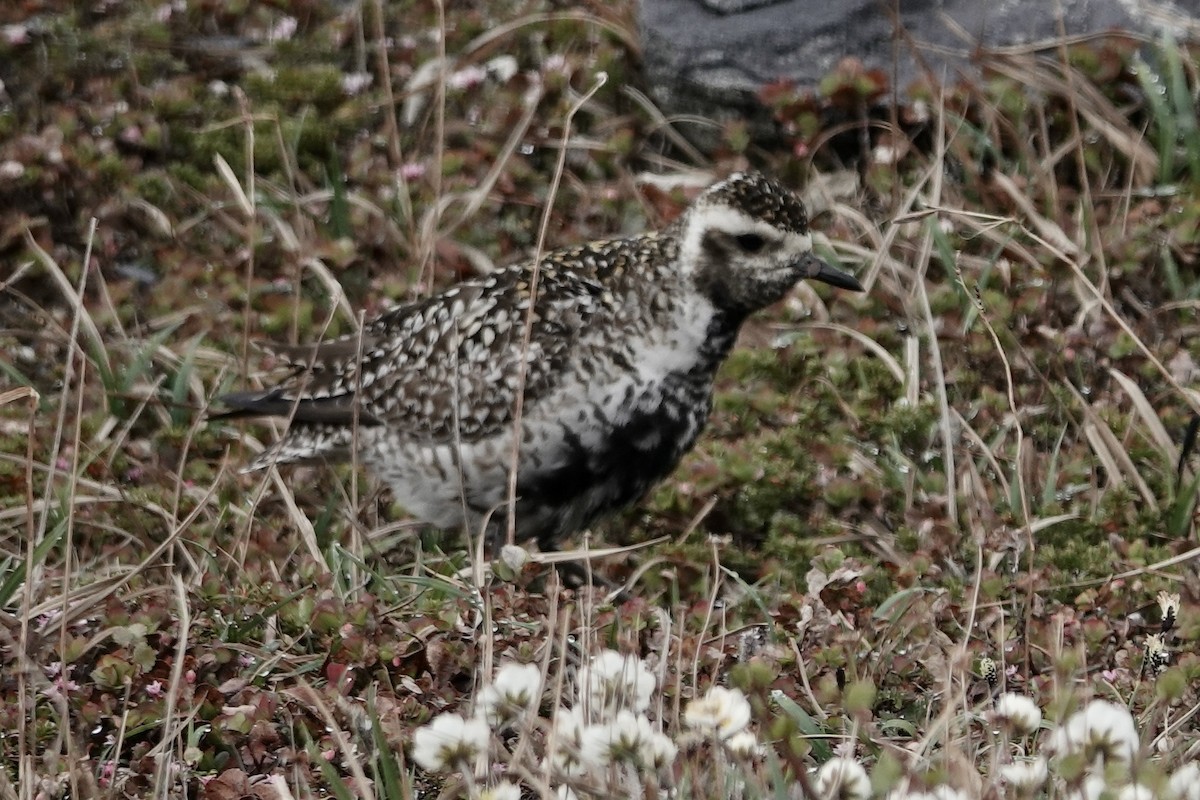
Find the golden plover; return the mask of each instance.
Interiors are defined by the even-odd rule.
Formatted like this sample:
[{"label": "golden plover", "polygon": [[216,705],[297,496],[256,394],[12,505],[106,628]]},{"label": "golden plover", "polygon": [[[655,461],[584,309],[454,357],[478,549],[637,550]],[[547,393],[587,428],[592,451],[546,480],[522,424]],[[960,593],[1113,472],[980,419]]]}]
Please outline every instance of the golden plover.
[{"label": "golden plover", "polygon": [[518,540],[536,539],[543,549],[635,500],[670,472],[694,444],[711,411],[714,376],[748,315],[781,299],[800,279],[809,278],[861,292],[859,281],[815,257],[803,202],[781,185],[756,173],[737,174],[706,189],[681,217],[661,231],[570,247],[461,283],[428,298],[400,306],[368,322],[361,333],[307,346],[267,345],[295,369],[287,379],[268,391],[231,394],[220,398],[234,416],[290,417],[289,431],[246,466],[249,471],[275,464],[349,459],[356,445],[360,462],[392,488],[398,501],[414,516],[439,528],[478,531],[486,522],[493,544],[507,529],[510,467],[516,461],[515,528]]}]

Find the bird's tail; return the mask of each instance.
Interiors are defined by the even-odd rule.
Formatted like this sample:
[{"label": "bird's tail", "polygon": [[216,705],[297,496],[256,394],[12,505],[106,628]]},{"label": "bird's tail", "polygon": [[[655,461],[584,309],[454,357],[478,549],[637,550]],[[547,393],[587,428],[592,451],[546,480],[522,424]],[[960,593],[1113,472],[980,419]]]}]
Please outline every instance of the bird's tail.
[{"label": "bird's tail", "polygon": [[212,415],[211,419],[236,419],[256,417],[277,417],[289,419],[289,431],[240,470],[244,473],[279,464],[345,461],[349,459],[355,439],[357,428],[378,425],[380,421],[370,415],[356,413],[351,395],[322,398],[296,398],[279,386],[268,391],[231,393],[218,397],[217,401],[229,410]]},{"label": "bird's tail", "polygon": [[338,426],[301,424],[294,426],[279,440],[269,446],[238,471],[242,473],[253,472],[273,465],[347,461],[350,457],[354,440],[353,430]]}]

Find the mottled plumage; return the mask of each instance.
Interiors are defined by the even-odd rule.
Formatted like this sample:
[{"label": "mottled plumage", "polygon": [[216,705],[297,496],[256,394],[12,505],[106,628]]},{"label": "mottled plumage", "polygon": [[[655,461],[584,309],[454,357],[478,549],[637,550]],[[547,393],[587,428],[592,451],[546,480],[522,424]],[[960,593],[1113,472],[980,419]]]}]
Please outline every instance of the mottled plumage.
[{"label": "mottled plumage", "polygon": [[[356,442],[360,460],[392,489],[411,514],[440,528],[477,530],[490,515],[491,533],[504,531],[518,396],[522,395],[515,526],[519,540],[536,538],[544,548],[638,498],[671,471],[693,444],[710,415],[713,378],[748,314],[781,299],[799,279],[812,278],[857,291],[858,281],[813,257],[806,213],[797,196],[758,174],[738,174],[707,189],[679,219],[662,231],[559,250],[544,256],[536,271],[531,261],[463,282],[425,300],[401,306],[365,324],[363,333],[309,346],[268,346],[292,365],[294,374],[271,390],[228,395],[220,399],[238,415],[291,417],[290,431],[247,466],[248,471],[280,463],[348,459]],[[528,346],[523,346],[527,318],[532,314]]]}]

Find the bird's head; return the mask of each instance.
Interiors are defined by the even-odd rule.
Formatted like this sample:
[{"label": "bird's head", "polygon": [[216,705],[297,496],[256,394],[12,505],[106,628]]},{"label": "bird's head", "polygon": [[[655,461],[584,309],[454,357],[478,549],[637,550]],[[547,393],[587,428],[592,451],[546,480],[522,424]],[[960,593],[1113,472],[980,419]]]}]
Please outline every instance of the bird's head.
[{"label": "bird's head", "polygon": [[759,173],[737,173],[705,190],[680,220],[680,258],[685,270],[692,274],[699,289],[720,309],[745,315],[779,301],[801,279],[810,278],[856,292],[864,289],[855,277],[829,266],[814,254],[804,205],[794,193]]}]

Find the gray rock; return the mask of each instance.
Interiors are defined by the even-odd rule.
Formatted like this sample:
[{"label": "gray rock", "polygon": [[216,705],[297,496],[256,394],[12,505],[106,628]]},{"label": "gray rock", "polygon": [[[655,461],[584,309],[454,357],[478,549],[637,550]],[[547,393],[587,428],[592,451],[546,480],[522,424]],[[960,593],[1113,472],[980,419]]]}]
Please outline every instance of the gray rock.
[{"label": "gray rock", "polygon": [[842,59],[850,55],[889,74],[901,91],[921,72],[909,42],[920,42],[919,57],[939,76],[953,81],[959,71],[974,74],[969,58],[976,43],[986,47],[1003,47],[1052,40],[1058,36],[1057,8],[1061,7],[1065,31],[1072,36],[1123,28],[1156,37],[1175,20],[1200,17],[1200,0],[1179,0],[1174,5],[1127,0],[896,0],[905,37],[895,37],[890,1],[869,0],[640,0],[638,9],[646,72],[654,99],[667,114],[697,114],[710,119],[747,118],[754,124],[770,120],[755,98],[760,86],[783,77],[812,87]]}]

